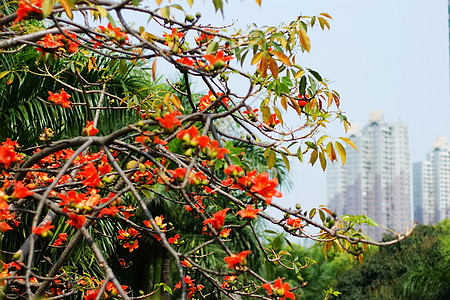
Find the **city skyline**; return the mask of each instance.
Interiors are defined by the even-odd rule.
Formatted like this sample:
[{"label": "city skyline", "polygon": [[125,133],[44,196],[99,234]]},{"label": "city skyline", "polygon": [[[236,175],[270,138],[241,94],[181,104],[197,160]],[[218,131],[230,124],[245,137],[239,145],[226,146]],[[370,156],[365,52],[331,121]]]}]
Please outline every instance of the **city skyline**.
[{"label": "city skyline", "polygon": [[413,191],[414,219],[420,223],[433,225],[442,220],[450,217],[450,147],[447,138],[441,137],[436,139],[431,151],[427,155],[427,159],[413,163]]},{"label": "city skyline", "polygon": [[327,183],[328,207],[336,210],[338,214],[365,215],[377,221],[382,226],[378,227],[365,227],[364,231],[373,239],[380,240],[387,227],[400,234],[411,227],[410,166],[410,156],[408,130],[407,124],[400,122],[384,122],[382,110],[371,111],[368,123],[361,130],[359,126],[352,127],[348,135],[357,147],[358,151],[346,146],[347,156],[347,162],[344,166],[332,165],[327,172]]}]

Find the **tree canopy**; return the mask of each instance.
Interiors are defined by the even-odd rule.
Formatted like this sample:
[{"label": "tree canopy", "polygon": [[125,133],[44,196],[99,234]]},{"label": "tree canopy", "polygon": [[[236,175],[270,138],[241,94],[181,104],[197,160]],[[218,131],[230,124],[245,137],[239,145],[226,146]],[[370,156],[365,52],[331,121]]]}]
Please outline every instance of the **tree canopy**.
[{"label": "tree canopy", "polygon": [[[251,27],[247,30],[203,24],[201,14],[190,15],[189,8],[195,1],[84,0],[21,0],[2,2],[0,20],[1,87],[2,139],[0,149],[0,222],[3,263],[0,281],[5,297],[61,299],[71,297],[89,299],[112,298],[137,299],[151,296],[158,300],[172,294],[183,299],[216,299],[225,295],[231,298],[294,299],[304,282],[287,281],[273,273],[263,274],[261,262],[297,269],[299,263],[289,260],[281,243],[291,244],[290,237],[307,238],[319,241],[324,255],[331,249],[349,253],[361,262],[366,244],[392,245],[406,236],[399,234],[392,241],[378,242],[367,239],[357,226],[363,223],[378,225],[372,220],[363,216],[341,218],[324,206],[307,211],[301,208],[301,203],[284,207],[279,204],[279,181],[284,179],[294,159],[320,165],[324,171],[328,162],[346,163],[345,143],[354,146],[350,139],[329,137],[324,131],[330,121],[341,122],[345,130],[350,125],[341,110],[339,95],[318,72],[298,62],[297,56],[312,49],[307,31],[314,27],[329,29],[330,15],[302,16],[278,27]],[[158,70],[162,64],[172,66],[178,75],[174,81],[164,77]],[[268,245],[261,233],[261,221],[271,225],[270,233],[276,235]],[[214,10],[225,13],[223,0],[212,0]],[[268,207],[281,211],[283,217],[274,217],[266,211]],[[246,90],[234,89],[235,80],[246,83]],[[193,82],[208,91],[202,94],[193,89]],[[143,24],[135,25],[138,18],[148,20]],[[316,228],[312,234],[306,228]]]}]

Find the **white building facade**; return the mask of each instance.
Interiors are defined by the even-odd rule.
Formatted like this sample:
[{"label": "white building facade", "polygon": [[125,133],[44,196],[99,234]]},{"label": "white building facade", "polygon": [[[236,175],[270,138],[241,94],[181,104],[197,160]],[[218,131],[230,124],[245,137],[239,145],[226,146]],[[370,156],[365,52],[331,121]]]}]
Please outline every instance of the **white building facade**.
[{"label": "white building facade", "polygon": [[364,227],[364,231],[373,239],[380,240],[385,231],[384,226],[402,234],[411,224],[410,207],[411,198],[410,193],[410,159],[407,124],[401,123],[387,123],[383,121],[382,111],[371,111],[368,123],[361,131],[358,127],[353,126],[349,132],[349,138],[354,142],[358,149],[357,151],[350,147],[346,147],[347,155],[347,163],[342,167],[334,163],[327,174],[328,206],[336,210],[338,214],[350,214],[359,215],[363,214],[374,219],[384,227]]},{"label": "white building facade", "polygon": [[433,225],[442,220],[450,217],[450,147],[446,138],[441,137],[436,139],[431,152],[427,156],[427,160],[420,162],[413,163],[413,191],[414,213],[414,219],[421,224]]}]

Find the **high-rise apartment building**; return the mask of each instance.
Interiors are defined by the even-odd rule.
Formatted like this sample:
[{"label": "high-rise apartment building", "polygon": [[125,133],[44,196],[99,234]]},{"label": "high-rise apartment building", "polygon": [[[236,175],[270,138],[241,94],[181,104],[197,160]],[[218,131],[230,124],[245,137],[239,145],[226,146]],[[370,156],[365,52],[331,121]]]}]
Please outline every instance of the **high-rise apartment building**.
[{"label": "high-rise apartment building", "polygon": [[[407,124],[401,123],[388,123],[383,121],[382,111],[371,111],[369,119],[369,123],[360,130],[356,125],[349,130],[349,138],[354,142],[358,149],[357,151],[350,147],[346,147],[347,155],[347,163],[342,167],[337,164],[333,164],[327,174],[328,206],[337,210],[338,214],[363,214],[372,218],[381,225],[397,232],[404,232],[410,224],[411,220],[410,211],[410,160]],[[385,231],[383,227],[378,228],[372,227],[365,227],[365,231],[371,238],[379,240]]]},{"label": "high-rise apartment building", "polygon": [[442,220],[450,217],[450,147],[446,138],[442,137],[436,139],[431,152],[427,156],[427,160],[420,162],[413,163],[413,191],[414,217],[415,221],[424,224],[429,224],[433,225]]}]

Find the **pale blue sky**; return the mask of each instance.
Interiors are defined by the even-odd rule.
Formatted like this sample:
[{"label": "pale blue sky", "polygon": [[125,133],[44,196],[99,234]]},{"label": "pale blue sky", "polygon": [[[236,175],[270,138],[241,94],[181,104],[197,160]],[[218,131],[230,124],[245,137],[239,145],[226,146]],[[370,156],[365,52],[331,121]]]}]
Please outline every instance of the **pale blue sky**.
[{"label": "pale blue sky", "polygon": [[[390,122],[402,121],[408,124],[411,155],[411,162],[424,160],[437,136],[445,136],[450,139],[449,55],[448,10],[447,0],[385,0],[371,1],[349,0],[263,0],[261,8],[252,0],[230,0],[225,6],[225,20],[220,13],[214,12],[211,0],[196,0],[191,12],[194,16],[198,10],[202,13],[201,24],[228,24],[235,20],[235,27],[246,28],[248,24],[255,23],[259,26],[276,26],[283,22],[287,23],[301,15],[316,15],[322,12],[330,13],[334,20],[330,22],[331,30],[322,31],[319,27],[309,32],[311,40],[311,53],[306,53],[298,56],[297,61],[300,65],[319,71],[322,76],[332,81],[331,87],[341,94],[341,109],[345,112],[351,123],[367,124],[370,110],[384,110],[384,120]],[[307,209],[326,203],[326,177],[319,165],[312,166],[296,162],[291,173],[295,185],[290,192],[283,190],[284,198],[276,201],[286,206],[294,206],[297,202]],[[331,127],[328,133],[334,136],[345,135],[341,126]],[[161,62],[158,71],[167,70]],[[155,7],[154,0],[146,2]],[[232,88],[243,89],[238,84]]]},{"label": "pale blue sky", "polygon": [[[259,26],[275,25],[295,19],[299,15],[314,15],[325,11],[332,16],[331,30],[322,31],[318,28],[310,32],[312,46],[311,53],[301,55],[297,62],[320,72],[322,76],[334,81],[332,87],[341,94],[342,108],[352,123],[366,124],[371,110],[383,109],[385,122],[400,121],[408,123],[412,162],[425,159],[436,137],[443,136],[450,138],[449,63],[448,5],[446,0],[397,0],[393,1],[323,0],[264,0],[261,8],[257,6],[253,0],[239,1],[230,0],[225,7],[225,22],[220,14],[214,14],[210,1],[203,2],[197,0],[197,9],[202,12],[202,22],[228,23],[232,20],[237,20],[237,26],[244,28],[246,24],[255,23]],[[286,205],[294,205],[299,201],[305,209],[326,203],[326,179],[319,166],[297,165],[292,175],[295,183],[293,190],[288,193],[284,191],[284,198],[281,202]],[[343,130],[331,129],[333,135],[344,135]]]}]

